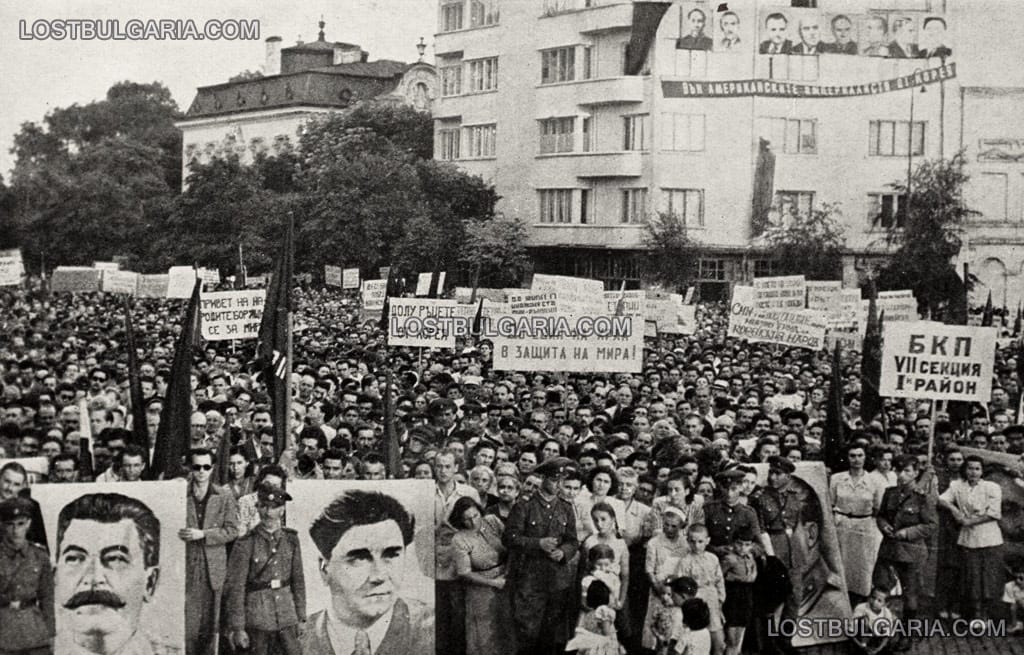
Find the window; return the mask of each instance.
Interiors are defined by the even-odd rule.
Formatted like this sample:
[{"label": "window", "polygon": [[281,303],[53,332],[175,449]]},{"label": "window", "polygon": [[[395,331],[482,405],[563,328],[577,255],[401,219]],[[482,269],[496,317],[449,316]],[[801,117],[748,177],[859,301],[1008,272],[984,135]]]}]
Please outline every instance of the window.
[{"label": "window", "polygon": [[443,160],[457,160],[460,156],[460,130],[457,128],[439,129],[438,136],[438,142],[439,146],[438,155],[438,159]]},{"label": "window", "polygon": [[775,197],[775,206],[782,217],[809,216],[813,208],[814,196],[814,191],[791,191],[781,190],[776,192]]},{"label": "window", "polygon": [[540,120],[540,154],[546,154],[564,152],[573,152],[574,145],[575,117],[562,117]]},{"label": "window", "polygon": [[700,189],[662,189],[667,198],[666,208],[669,213],[674,214],[683,219],[683,224],[689,227],[704,227],[704,192]]},{"label": "window", "polygon": [[624,116],[624,137],[623,150],[645,151],[649,149],[649,145],[648,136],[650,131],[649,122],[649,114],[632,115]]},{"label": "window", "polygon": [[924,142],[925,126],[924,122],[915,121],[912,130],[908,121],[888,121],[881,120],[869,122],[869,155],[876,156],[908,156],[908,144],[912,155],[924,155]]},{"label": "window", "polygon": [[463,128],[465,130],[467,147],[465,157],[472,158],[495,157],[495,151],[496,129],[496,124],[487,124],[485,125],[476,125]]},{"label": "window", "polygon": [[636,224],[645,221],[647,216],[647,188],[628,188],[622,190],[622,206],[621,223],[626,224]]},{"label": "window", "polygon": [[593,68],[594,59],[593,56],[593,46],[589,45],[581,46],[582,54],[582,58],[581,79],[591,79],[595,76]]},{"label": "window", "polygon": [[461,62],[459,64],[446,66],[441,67],[441,72],[442,96],[454,96],[462,93],[462,67]]},{"label": "window", "polygon": [[463,2],[446,2],[441,5],[441,32],[447,32],[463,29]]},{"label": "window", "polygon": [[879,193],[877,194],[869,194],[869,219],[872,227],[885,229],[904,226],[906,215],[906,195],[890,193]]},{"label": "window", "polygon": [[499,24],[499,13],[498,0],[470,0],[470,27],[477,27],[487,26]]},{"label": "window", "polygon": [[542,78],[541,83],[546,84],[571,81],[575,80],[575,46],[570,46],[541,51],[542,60],[541,65]]},{"label": "window", "polygon": [[665,114],[665,134],[664,148],[668,150],[687,151],[703,151],[705,147],[705,116],[701,114]]},{"label": "window", "polygon": [[484,59],[474,60],[468,62],[469,70],[469,92],[482,92],[496,90],[498,83],[498,57],[492,57]]},{"label": "window", "polygon": [[725,270],[725,261],[721,259],[701,259],[699,262],[698,276],[700,280],[715,281],[723,281],[726,279]]},{"label": "window", "polygon": [[580,210],[579,215],[581,224],[586,224],[590,223],[591,199],[591,189],[580,189]]},{"label": "window", "polygon": [[571,213],[572,189],[542,189],[538,191],[540,206],[539,217],[541,223],[557,223],[566,224],[571,223]]},{"label": "window", "polygon": [[758,260],[754,260],[754,276],[755,278],[775,276],[778,269],[778,263],[774,260],[756,259]]},{"label": "window", "polygon": [[594,131],[594,118],[590,116],[582,118],[581,124],[582,132],[582,152],[593,152],[597,150],[596,145],[596,135]]},{"label": "window", "polygon": [[769,141],[776,153],[795,154],[816,154],[816,121],[812,119],[768,118],[762,118],[760,127],[761,135]]}]

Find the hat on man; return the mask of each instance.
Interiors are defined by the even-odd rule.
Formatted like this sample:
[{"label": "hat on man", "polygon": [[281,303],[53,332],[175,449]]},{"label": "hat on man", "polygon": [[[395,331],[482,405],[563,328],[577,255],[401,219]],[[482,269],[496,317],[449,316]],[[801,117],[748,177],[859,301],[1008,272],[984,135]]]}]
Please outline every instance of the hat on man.
[{"label": "hat on man", "polygon": [[284,490],[264,482],[257,490],[259,503],[265,503],[275,508],[284,506],[287,501],[291,501],[292,497]]},{"label": "hat on man", "polygon": [[737,469],[730,469],[718,473],[714,478],[717,485],[726,488],[730,485],[736,482],[742,482],[746,475],[741,471]]},{"label": "hat on man", "polygon": [[574,463],[571,459],[564,457],[556,457],[545,461],[535,468],[534,472],[539,475],[545,477],[561,477],[567,474],[568,469],[572,468]]},{"label": "hat on man", "polygon": [[461,378],[463,386],[468,386],[470,385],[479,387],[482,383],[482,377],[477,375],[465,375]]},{"label": "hat on man", "polygon": [[28,499],[16,496],[0,503],[0,522],[12,522],[19,518],[31,518],[33,509],[32,502]]},{"label": "hat on man", "polygon": [[779,456],[773,456],[768,459],[769,469],[772,470],[777,470],[787,474],[792,474],[795,470],[795,466],[789,459]]}]

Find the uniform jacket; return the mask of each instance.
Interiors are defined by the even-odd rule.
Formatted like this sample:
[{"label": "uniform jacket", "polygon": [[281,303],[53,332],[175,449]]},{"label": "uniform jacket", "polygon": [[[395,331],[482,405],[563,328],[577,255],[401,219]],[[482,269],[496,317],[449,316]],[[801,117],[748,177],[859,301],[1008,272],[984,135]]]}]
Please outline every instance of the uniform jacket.
[{"label": "uniform jacket", "polygon": [[[52,568],[46,551],[42,546],[29,542],[18,550],[5,540],[0,540],[0,605],[5,605],[0,610],[0,651],[13,651],[26,650],[46,646],[49,639],[55,634],[53,578]],[[15,602],[29,602],[35,601],[32,605],[16,609],[5,606]]]},{"label": "uniform jacket", "polygon": [[[435,623],[433,610],[422,603],[414,600],[406,600],[399,598],[395,604],[391,622],[383,639],[373,655],[427,655],[435,652]],[[300,638],[301,652],[310,655],[351,655],[347,653],[335,653],[328,634],[327,623],[327,610],[322,610],[310,616]]]},{"label": "uniform jacket", "polygon": [[[575,570],[570,563],[577,554],[579,546],[576,530],[574,510],[570,503],[558,497],[549,502],[542,499],[539,491],[529,499],[515,504],[510,513],[503,536],[503,542],[510,553],[510,577],[516,580],[528,578],[547,581],[552,590],[563,590],[573,585]],[[539,544],[540,538],[555,537],[564,556],[560,562],[552,561]]]},{"label": "uniform jacket", "polygon": [[[297,531],[283,527],[273,536],[260,526],[234,544],[228,563],[228,570],[224,589],[230,630],[250,628],[264,631],[277,631],[283,628],[296,625],[305,618],[305,587],[300,547]],[[265,588],[248,591],[249,587],[264,587],[276,580],[279,588]]]},{"label": "uniform jacket", "polygon": [[905,538],[884,537],[878,555],[878,559],[896,562],[926,562],[928,549],[927,542],[937,528],[938,522],[935,497],[921,492],[914,488],[897,487],[886,488],[876,522],[883,534],[888,526],[895,531],[906,530]]},{"label": "uniform jacket", "polygon": [[206,508],[203,525],[199,527],[195,501],[190,487],[187,493],[187,527],[203,529],[206,537],[201,541],[188,543],[187,548],[203,548],[205,552],[210,586],[214,591],[219,591],[223,588],[227,570],[227,556],[226,545],[238,536],[237,516],[238,512],[233,493],[227,488],[210,484],[210,495]]}]

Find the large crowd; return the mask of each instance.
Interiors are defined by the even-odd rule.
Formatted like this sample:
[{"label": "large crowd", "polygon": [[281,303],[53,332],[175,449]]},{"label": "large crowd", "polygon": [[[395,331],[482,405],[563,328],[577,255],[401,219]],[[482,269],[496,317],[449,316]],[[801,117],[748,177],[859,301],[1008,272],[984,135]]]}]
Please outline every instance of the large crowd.
[{"label": "large crowd", "polygon": [[[951,420],[946,407],[924,400],[885,399],[880,415],[861,420],[860,353],[848,351],[842,359],[843,470],[829,471],[825,489],[815,490],[806,462],[822,461],[832,359],[827,353],[728,339],[726,305],[700,304],[696,334],[647,340],[642,374],[521,373],[493,370],[489,342],[468,340],[452,350],[390,349],[376,320],[361,316],[357,302],[335,289],[297,289],[290,442],[276,453],[269,397],[259,375],[251,373],[255,342],[211,342],[193,353],[190,476],[206,479],[226,451],[227,466],[214,486],[226,494],[222,506],[198,499],[199,514],[222,513],[227,543],[251,533],[260,523],[258,488],[282,488],[295,479],[383,480],[389,476],[386,437],[393,432],[401,448],[399,477],[434,480],[437,652],[454,655],[517,653],[724,653],[789,651],[793,641],[778,628],[787,618],[837,616],[861,621],[850,642],[861,653],[909,647],[911,639],[872,629],[890,618],[1004,618],[1011,633],[1024,632],[1024,563],[1011,556],[1023,533],[1024,506],[1005,491],[1014,485],[1024,441],[1015,406],[1021,392],[1013,346],[998,349],[990,403],[969,408],[965,420]],[[184,307],[179,301],[137,300],[132,304],[149,446],[133,441],[122,300],[104,294],[48,294],[40,289],[0,289],[0,458],[47,457],[49,469],[33,483],[142,481],[152,457]],[[0,470],[0,501],[30,494],[29,473],[15,462]],[[215,630],[208,615],[189,617],[188,653],[205,651]],[[392,373],[394,430],[386,430],[385,371]],[[212,601],[197,591],[187,610],[198,613]],[[191,524],[178,535],[186,541],[198,539]]]}]

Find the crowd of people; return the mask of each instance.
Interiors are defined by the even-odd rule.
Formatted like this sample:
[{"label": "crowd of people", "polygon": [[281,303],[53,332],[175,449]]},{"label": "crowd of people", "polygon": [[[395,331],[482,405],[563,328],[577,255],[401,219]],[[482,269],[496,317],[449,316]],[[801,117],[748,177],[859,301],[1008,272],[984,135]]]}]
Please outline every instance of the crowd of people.
[{"label": "crowd of people", "polygon": [[[956,421],[929,400],[886,399],[880,415],[861,420],[860,354],[850,351],[841,362],[845,463],[817,490],[807,462],[822,461],[832,360],[828,353],[728,339],[725,305],[700,304],[696,334],[648,339],[642,374],[524,373],[492,369],[490,343],[468,341],[449,351],[388,348],[385,333],[339,290],[297,289],[290,444],[276,453],[269,398],[259,377],[249,371],[254,343],[211,342],[193,354],[188,523],[177,534],[187,545],[186,653],[210,653],[215,633],[233,634],[217,608],[227,572],[228,546],[256,530],[268,516],[267,495],[296,479],[385,480],[389,475],[385,441],[392,432],[400,445],[400,470],[390,476],[434,480],[437,652],[456,655],[515,653],[725,653],[789,651],[792,641],[771,628],[787,617],[855,617],[863,623],[850,642],[867,654],[910,645],[871,631],[885,617],[1007,618],[1012,633],[1024,630],[1024,567],[1009,554],[1024,535],[1024,507],[997,481],[1019,475],[1024,436],[1013,406],[1021,391],[1012,349],[998,349],[991,403],[971,408],[967,421]],[[140,299],[132,305],[149,444],[133,442],[122,300],[109,294],[53,294],[8,287],[0,292],[0,459],[46,457],[49,469],[32,484],[146,479],[168,386],[183,303]],[[47,545],[42,523],[26,502],[31,474],[15,462],[0,469],[0,515],[6,531],[0,550],[0,644],[6,643],[16,614],[43,611],[41,602],[20,604],[7,589],[13,558]],[[393,373],[394,430],[385,425],[385,369]],[[265,652],[299,652],[295,635],[267,646]],[[53,615],[38,628],[45,638],[20,650],[48,647]],[[227,471],[214,470],[226,452]]]}]

